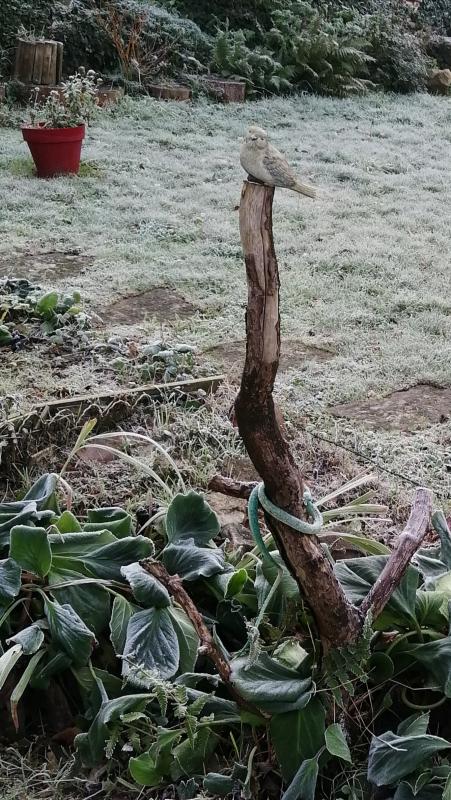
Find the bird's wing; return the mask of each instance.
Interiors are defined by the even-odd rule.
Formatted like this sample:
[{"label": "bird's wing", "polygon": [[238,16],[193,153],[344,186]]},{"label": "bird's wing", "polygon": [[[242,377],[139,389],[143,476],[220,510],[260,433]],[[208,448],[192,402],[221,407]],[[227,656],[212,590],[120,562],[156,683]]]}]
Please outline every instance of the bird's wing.
[{"label": "bird's wing", "polygon": [[279,151],[269,146],[263,157],[263,164],[273,178],[276,185],[279,185],[288,188],[295,183],[296,178],[289,164]]}]

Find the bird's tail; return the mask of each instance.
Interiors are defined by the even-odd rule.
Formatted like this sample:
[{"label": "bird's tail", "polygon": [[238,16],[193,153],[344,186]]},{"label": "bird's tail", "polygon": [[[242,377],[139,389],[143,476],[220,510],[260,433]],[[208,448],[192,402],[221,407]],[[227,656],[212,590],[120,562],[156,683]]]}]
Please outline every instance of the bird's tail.
[{"label": "bird's tail", "polygon": [[314,199],[317,195],[315,188],[297,181],[292,188],[297,192]]}]

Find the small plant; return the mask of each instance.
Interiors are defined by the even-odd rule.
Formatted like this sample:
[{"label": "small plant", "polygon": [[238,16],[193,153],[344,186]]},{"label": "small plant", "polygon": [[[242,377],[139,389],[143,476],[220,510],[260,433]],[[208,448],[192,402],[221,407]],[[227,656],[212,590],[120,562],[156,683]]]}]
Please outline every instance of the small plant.
[{"label": "small plant", "polygon": [[101,79],[96,79],[96,73],[92,70],[86,72],[84,67],[80,67],[76,73],[63,83],[61,91],[52,90],[44,105],[38,109],[36,99],[34,108],[31,114],[32,124],[40,127],[51,128],[63,128],[76,127],[90,121],[96,108],[96,99],[95,92],[97,85],[102,83]]}]

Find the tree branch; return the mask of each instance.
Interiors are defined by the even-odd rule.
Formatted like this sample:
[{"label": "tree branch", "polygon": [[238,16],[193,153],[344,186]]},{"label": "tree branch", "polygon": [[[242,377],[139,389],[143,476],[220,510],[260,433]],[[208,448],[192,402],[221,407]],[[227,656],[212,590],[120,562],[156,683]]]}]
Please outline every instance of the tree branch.
[{"label": "tree branch", "polygon": [[184,588],[179,575],[171,575],[161,563],[154,561],[141,561],[140,564],[145,571],[157,579],[161,584],[165,586],[171,596],[183,609],[189,618],[199,636],[202,653],[207,656],[214,665],[223,682],[239,706],[261,717],[261,712],[241,697],[231,682],[231,666],[220,651],[195,604]]},{"label": "tree branch", "polygon": [[220,493],[232,497],[242,499],[248,499],[254,487],[257,485],[256,482],[244,482],[220,475],[221,474],[215,474],[210,480],[207,487],[210,491]]},{"label": "tree branch", "polygon": [[398,538],[396,547],[390,555],[384,568],[367,596],[359,608],[365,616],[369,610],[372,614],[373,618],[377,618],[384,608],[393,593],[398,586],[412,558],[421,545],[427,531],[432,511],[432,492],[425,488],[417,488],[411,512],[405,528]]},{"label": "tree branch", "polygon": [[[273,243],[272,218],[274,188],[245,181],[242,192],[240,210],[240,233],[245,259],[248,287],[246,359],[239,393],[235,402],[236,417],[240,433],[252,462],[264,483],[268,495],[275,504],[297,517],[305,516],[303,501],[303,481],[289,446],[277,421],[272,394],[280,356],[279,283],[278,267]],[[275,538],[282,557],[295,578],[315,617],[321,639],[325,649],[355,641],[361,629],[361,619],[359,611],[349,603],[317,538],[309,535],[302,535],[269,517],[266,521]]]}]

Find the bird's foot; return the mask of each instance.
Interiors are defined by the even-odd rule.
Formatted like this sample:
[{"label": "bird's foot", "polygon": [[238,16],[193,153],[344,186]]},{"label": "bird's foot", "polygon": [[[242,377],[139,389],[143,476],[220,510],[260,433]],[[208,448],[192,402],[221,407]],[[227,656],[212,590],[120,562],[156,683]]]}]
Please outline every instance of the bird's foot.
[{"label": "bird's foot", "polygon": [[256,183],[262,185],[266,185],[264,182],[256,178],[250,174],[249,173],[247,178],[248,182]]}]

